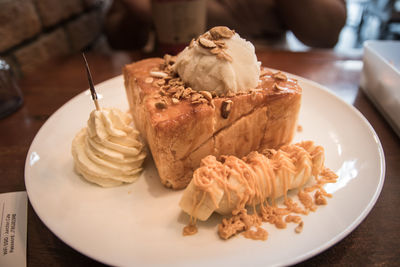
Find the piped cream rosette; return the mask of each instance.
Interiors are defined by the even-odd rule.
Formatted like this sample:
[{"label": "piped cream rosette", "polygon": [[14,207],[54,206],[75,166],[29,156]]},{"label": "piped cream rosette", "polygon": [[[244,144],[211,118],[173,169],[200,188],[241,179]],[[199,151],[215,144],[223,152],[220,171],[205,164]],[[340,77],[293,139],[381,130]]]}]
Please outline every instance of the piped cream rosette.
[{"label": "piped cream rosette", "polygon": [[139,139],[139,132],[131,126],[132,118],[130,114],[122,112],[117,109],[102,108],[101,110],[95,110],[91,112],[90,117],[87,123],[87,127],[82,129],[75,137],[72,143],[72,153],[75,163],[75,170],[87,180],[98,185],[105,187],[117,186],[123,183],[132,183],[138,178],[142,169],[141,167],[146,155],[142,144]]}]

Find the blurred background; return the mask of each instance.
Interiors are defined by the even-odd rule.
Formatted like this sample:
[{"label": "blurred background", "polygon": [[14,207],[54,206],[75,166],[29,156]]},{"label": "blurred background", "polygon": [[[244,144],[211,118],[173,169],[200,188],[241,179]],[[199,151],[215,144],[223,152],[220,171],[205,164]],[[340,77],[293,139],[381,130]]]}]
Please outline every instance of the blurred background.
[{"label": "blurred background", "polygon": [[[400,0],[346,0],[347,12],[347,18],[346,23],[340,34],[338,42],[334,48],[336,51],[344,53],[362,53],[362,46],[365,40],[400,40]],[[289,32],[288,34],[288,41],[290,49],[296,51],[303,51],[309,49],[309,48],[303,45]]]},{"label": "blurred background", "polygon": [[[114,49],[107,36],[106,31],[106,21],[109,17],[110,10],[113,6],[113,0],[1,0],[0,5],[0,57],[9,62],[17,76],[21,76],[25,73],[36,69],[45,62],[54,58],[66,56],[82,51],[95,50],[106,54]],[[346,0],[347,16],[346,24],[340,34],[339,40],[333,49],[339,53],[362,54],[362,45],[365,40],[400,40],[400,0]],[[285,45],[276,46],[272,49],[285,49],[293,51],[305,51],[311,48],[301,43],[291,32],[287,32]],[[150,54],[154,49],[155,35],[150,33],[145,43],[139,43],[134,49],[141,49]]]}]

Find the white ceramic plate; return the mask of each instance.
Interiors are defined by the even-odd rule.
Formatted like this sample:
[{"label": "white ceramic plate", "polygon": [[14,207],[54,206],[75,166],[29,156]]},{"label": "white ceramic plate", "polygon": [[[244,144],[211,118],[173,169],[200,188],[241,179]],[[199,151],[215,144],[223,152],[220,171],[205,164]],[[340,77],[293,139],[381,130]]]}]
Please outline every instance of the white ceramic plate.
[{"label": "white ceramic plate", "polygon": [[[324,146],[326,153],[326,165],[340,175],[337,184],[326,186],[326,190],[334,195],[327,205],[303,218],[304,228],[301,234],[294,234],[294,224],[289,224],[287,229],[279,230],[268,224],[264,225],[270,234],[267,241],[254,241],[238,236],[226,241],[219,240],[216,227],[221,218],[214,214],[208,222],[199,224],[199,234],[183,238],[181,231],[189,219],[177,206],[182,192],[165,189],[160,183],[157,172],[151,159],[145,161],[145,170],[136,183],[114,188],[104,189],[86,182],[74,173],[70,146],[73,138],[80,128],[85,126],[90,112],[94,107],[88,90],[73,98],[50,117],[37,134],[28,152],[25,168],[25,182],[30,201],[35,211],[48,228],[66,243],[81,253],[107,264],[120,266],[169,265],[215,266],[219,265],[241,266],[245,263],[251,266],[289,265],[302,261],[330,247],[350,233],[367,215],[377,200],[384,181],[385,165],[383,152],[379,139],[366,119],[356,110],[316,83],[298,77],[304,91],[300,120],[303,131],[297,134],[294,141],[311,140]],[[124,110],[128,108],[123,85],[123,80],[121,75],[96,86],[97,90],[102,97],[100,104],[105,107],[118,107]]]}]

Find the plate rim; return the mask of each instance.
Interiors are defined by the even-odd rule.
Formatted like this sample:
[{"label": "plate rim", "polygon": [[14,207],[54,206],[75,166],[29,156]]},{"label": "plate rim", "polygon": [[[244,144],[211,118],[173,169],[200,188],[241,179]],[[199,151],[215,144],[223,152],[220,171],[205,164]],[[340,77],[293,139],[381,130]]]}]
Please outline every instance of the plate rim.
[{"label": "plate rim", "polygon": [[[302,262],[322,253],[342,240],[346,237],[360,225],[369,214],[374,207],[381,193],[385,181],[386,165],[385,157],[383,147],[378,135],[370,123],[358,109],[352,105],[346,102],[325,86],[309,79],[283,71],[281,71],[302,83],[307,83],[316,88],[323,91],[343,104],[353,112],[368,128],[373,137],[376,141],[379,158],[379,181],[372,197],[357,218],[340,233],[317,247],[305,253],[280,262],[279,265],[290,265]],[[32,152],[32,148],[36,143],[40,135],[45,128],[63,108],[76,99],[87,93],[90,89],[86,89],[73,97],[63,104],[54,112],[51,115],[39,129],[32,141],[26,156],[24,167],[24,182],[29,201],[31,204],[33,209],[39,218],[48,229],[63,242],[79,253],[99,262],[114,266],[116,263],[92,254],[87,250],[84,251],[63,238],[49,227],[49,222],[41,216],[36,201],[32,201],[27,181],[29,174],[29,158]],[[123,79],[123,75],[119,75],[97,84],[96,87],[101,87],[118,80]]]}]

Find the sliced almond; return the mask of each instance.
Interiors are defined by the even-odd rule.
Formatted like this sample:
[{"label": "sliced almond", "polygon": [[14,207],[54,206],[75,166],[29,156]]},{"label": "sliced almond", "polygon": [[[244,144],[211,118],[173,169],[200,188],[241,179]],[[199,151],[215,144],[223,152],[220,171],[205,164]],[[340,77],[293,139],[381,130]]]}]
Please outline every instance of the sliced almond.
[{"label": "sliced almond", "polygon": [[150,75],[156,78],[164,78],[168,76],[168,74],[164,72],[158,71],[150,71]]},{"label": "sliced almond", "polygon": [[199,38],[203,38],[211,40],[212,37],[210,33],[208,32],[203,33],[200,37],[199,35]]},{"label": "sliced almond", "polygon": [[192,102],[197,100],[201,98],[203,96],[201,94],[195,93],[197,94],[193,94],[191,97],[191,100]]},{"label": "sliced almond", "polygon": [[171,80],[172,78],[173,80],[173,77],[169,75],[166,77],[162,79],[165,80],[167,82]]},{"label": "sliced almond", "polygon": [[179,99],[173,97],[172,100],[173,105],[174,104],[178,104],[180,102]]},{"label": "sliced almond", "polygon": [[233,61],[232,57],[228,54],[227,53],[223,53],[224,55],[225,60],[228,60],[226,61],[232,62]]},{"label": "sliced almond", "polygon": [[327,204],[327,200],[326,199],[321,192],[321,191],[318,190],[315,194],[314,196],[315,200],[315,204],[318,205],[325,205]]},{"label": "sliced almond", "polygon": [[211,35],[214,39],[227,38],[227,39],[231,38],[234,34],[234,33],[232,30],[227,27],[223,26],[216,26],[218,27],[214,27],[209,31]]},{"label": "sliced almond", "polygon": [[225,42],[221,40],[215,40],[214,42],[219,48],[226,49],[227,47]]},{"label": "sliced almond", "polygon": [[301,233],[303,229],[304,224],[302,220],[295,229],[296,234],[297,233]]},{"label": "sliced almond", "polygon": [[190,102],[193,104],[205,104],[209,102],[205,99],[203,98],[201,98],[195,101]]},{"label": "sliced almond", "polygon": [[232,62],[232,57],[226,53],[222,51],[218,54],[217,53],[217,58],[222,60],[226,60],[227,61]]},{"label": "sliced almond", "polygon": [[203,47],[208,49],[211,48],[215,48],[216,46],[216,44],[212,41],[208,39],[201,37],[199,39],[199,44]]},{"label": "sliced almond", "polygon": [[177,91],[174,96],[175,97],[179,99],[182,98],[183,94],[185,91],[183,86],[179,86],[181,87],[176,87],[177,89]]},{"label": "sliced almond", "polygon": [[182,80],[179,80],[175,82],[175,85],[181,86],[185,85],[184,84]]},{"label": "sliced almond", "polygon": [[152,77],[148,77],[145,79],[145,83],[152,83],[153,82],[153,78]]},{"label": "sliced almond", "polygon": [[171,87],[168,85],[164,85],[160,87],[160,90],[166,91]]},{"label": "sliced almond", "polygon": [[183,81],[177,78],[174,78],[168,81],[168,83],[169,85],[174,86],[183,86],[184,82],[183,84]]},{"label": "sliced almond", "polygon": [[202,91],[198,92],[202,95],[203,95],[203,96],[206,100],[211,101],[212,99],[212,94],[210,92],[206,91]]},{"label": "sliced almond", "polygon": [[161,79],[156,82],[157,84],[157,85],[161,86],[165,84],[167,82],[163,79]]},{"label": "sliced almond", "polygon": [[233,103],[231,100],[226,100],[222,102],[221,109],[221,116],[225,119],[227,119],[230,113]]},{"label": "sliced almond", "polygon": [[175,98],[180,99],[182,97],[183,91],[184,90],[179,90],[172,96]]},{"label": "sliced almond", "polygon": [[169,94],[173,94],[177,92],[178,91],[178,87],[170,87],[168,91]]},{"label": "sliced almond", "polygon": [[287,88],[281,86],[276,83],[274,83],[273,86],[274,89],[279,91],[283,91]]},{"label": "sliced almond", "polygon": [[188,89],[184,89],[182,95],[183,98],[188,98],[190,96],[191,92],[191,90],[187,88]]},{"label": "sliced almond", "polygon": [[211,48],[210,52],[215,55],[217,55],[223,51],[219,48],[217,47],[212,49]]},{"label": "sliced almond", "polygon": [[195,101],[191,101],[191,104],[199,104],[203,103],[199,100],[201,99]]},{"label": "sliced almond", "polygon": [[275,73],[273,74],[273,78],[283,81],[287,81],[287,76],[284,74],[280,72]]}]

